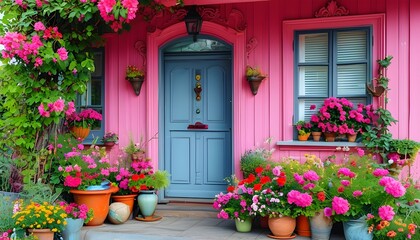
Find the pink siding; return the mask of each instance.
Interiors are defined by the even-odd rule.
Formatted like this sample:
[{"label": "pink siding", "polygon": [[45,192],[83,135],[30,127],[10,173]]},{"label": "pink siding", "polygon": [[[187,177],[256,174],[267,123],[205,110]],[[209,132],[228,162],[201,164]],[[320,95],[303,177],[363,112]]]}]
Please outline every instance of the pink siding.
[{"label": "pink siding", "polygon": [[[203,7],[219,8],[222,17],[228,18],[230,11],[237,8],[243,15],[247,30],[241,32],[205,21],[202,31],[241,46],[235,50],[234,69],[234,149],[235,173],[239,172],[238,165],[240,156],[245,150],[262,145],[266,138],[273,137],[275,141],[290,140],[292,131],[293,72],[292,71],[292,43],[282,41],[285,39],[289,40],[283,25],[284,20],[311,19],[313,24],[323,20],[313,18],[315,12],[326,4],[327,0],[271,0],[265,1],[216,5],[207,5]],[[132,24],[131,32],[120,35],[112,34],[106,36],[106,110],[107,116],[106,129],[120,133],[120,146],[126,146],[130,133],[137,141],[142,135],[145,140],[156,136],[148,145],[149,153],[157,167],[158,159],[158,116],[158,47],[172,39],[186,35],[182,22],[150,34],[145,29],[149,24],[139,18]],[[388,71],[390,87],[388,108],[399,121],[392,129],[394,137],[409,138],[420,141],[419,112],[416,105],[420,100],[420,95],[416,92],[420,87],[420,71],[416,59],[420,49],[418,25],[420,21],[420,0],[339,0],[338,3],[349,10],[353,20],[360,20],[357,16],[363,14],[374,14],[385,17],[385,24],[374,36],[386,35],[384,39],[376,39],[375,56],[394,55],[393,63]],[[147,77],[139,96],[135,96],[129,83],[124,80],[125,67],[130,64],[142,65],[142,58],[134,47],[135,43],[140,40],[147,43]],[[243,77],[243,70],[246,64],[260,66],[270,76],[261,84],[258,94],[254,97],[250,92],[249,87]],[[310,152],[322,157],[334,152],[335,149],[283,148],[275,154],[276,160],[285,155],[301,158],[305,152]],[[254,50],[250,51],[248,60],[245,46],[253,37],[258,41]],[[411,170],[411,172],[420,172],[420,161]],[[156,21],[158,28],[165,23]],[[205,0],[207,4],[217,0]]]}]

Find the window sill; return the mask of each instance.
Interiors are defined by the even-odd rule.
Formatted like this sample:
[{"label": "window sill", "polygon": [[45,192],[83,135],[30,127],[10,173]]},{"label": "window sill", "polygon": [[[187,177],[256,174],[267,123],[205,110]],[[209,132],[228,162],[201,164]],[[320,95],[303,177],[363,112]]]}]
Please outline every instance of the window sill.
[{"label": "window sill", "polygon": [[355,148],[364,147],[363,143],[357,142],[325,142],[319,141],[321,142],[309,141],[298,141],[290,140],[288,141],[280,141],[276,142],[276,145],[282,150],[306,150],[327,151],[332,151],[339,147],[344,147]]}]

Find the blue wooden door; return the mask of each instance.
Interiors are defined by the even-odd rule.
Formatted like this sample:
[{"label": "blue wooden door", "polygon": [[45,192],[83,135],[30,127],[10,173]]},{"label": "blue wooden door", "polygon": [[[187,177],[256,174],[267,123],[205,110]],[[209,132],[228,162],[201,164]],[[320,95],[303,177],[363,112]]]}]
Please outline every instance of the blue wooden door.
[{"label": "blue wooden door", "polygon": [[[164,161],[165,169],[171,174],[171,184],[165,191],[165,198],[213,198],[217,194],[226,189],[224,178],[232,174],[232,134],[231,130],[232,120],[231,60],[229,55],[213,55],[165,56],[164,86],[165,92],[164,99],[164,133],[165,141]],[[196,125],[197,121],[203,125]],[[195,88],[200,89],[196,93]]]}]

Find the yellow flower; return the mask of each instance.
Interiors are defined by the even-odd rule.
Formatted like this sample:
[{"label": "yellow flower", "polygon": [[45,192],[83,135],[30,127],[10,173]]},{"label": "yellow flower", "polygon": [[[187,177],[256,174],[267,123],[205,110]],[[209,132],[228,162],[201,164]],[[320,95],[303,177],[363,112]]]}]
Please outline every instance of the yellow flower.
[{"label": "yellow flower", "polygon": [[59,231],[58,230],[57,228],[54,228],[50,231],[55,232]]},{"label": "yellow flower", "polygon": [[61,220],[57,220],[57,224],[60,224],[61,222]]}]

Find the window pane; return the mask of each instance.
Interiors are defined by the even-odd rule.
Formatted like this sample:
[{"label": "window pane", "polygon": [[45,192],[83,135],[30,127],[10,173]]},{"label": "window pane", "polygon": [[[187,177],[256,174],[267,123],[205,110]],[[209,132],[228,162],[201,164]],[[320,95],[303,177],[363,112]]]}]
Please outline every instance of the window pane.
[{"label": "window pane", "polygon": [[337,92],[338,96],[349,95],[362,95],[366,94],[367,70],[366,64],[352,64],[348,65],[341,65],[337,66]]},{"label": "window pane", "polygon": [[299,36],[299,63],[328,63],[328,33],[318,33],[316,34],[303,34]]},{"label": "window pane", "polygon": [[101,101],[102,85],[102,81],[97,79],[92,79],[91,82],[91,101],[90,105],[102,105]]},{"label": "window pane", "polygon": [[350,31],[346,32],[337,32],[337,62],[346,62],[365,61],[367,58],[367,31]]},{"label": "window pane", "polygon": [[95,52],[94,55],[94,61],[95,71],[90,75],[93,77],[99,77],[103,76],[103,53],[101,52]]},{"label": "window pane", "polygon": [[328,66],[300,66],[299,69],[299,96],[328,96]]},{"label": "window pane", "polygon": [[[302,116],[297,120],[302,120],[309,121],[312,115],[316,113],[319,109],[319,107],[323,104],[324,100],[325,99],[300,99],[299,102],[299,116]],[[316,105],[316,108],[312,110],[310,110],[310,106],[312,105]]]}]

